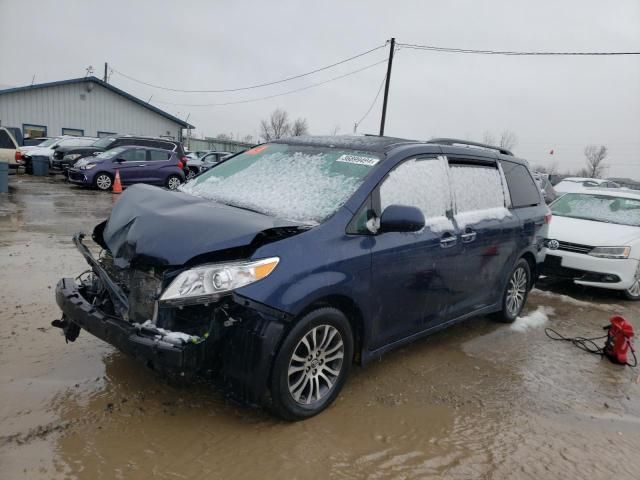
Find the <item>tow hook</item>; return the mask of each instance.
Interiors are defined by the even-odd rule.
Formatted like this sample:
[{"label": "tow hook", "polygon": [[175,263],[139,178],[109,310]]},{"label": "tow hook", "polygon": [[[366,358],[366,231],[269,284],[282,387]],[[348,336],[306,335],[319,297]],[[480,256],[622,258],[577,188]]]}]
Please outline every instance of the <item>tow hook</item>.
[{"label": "tow hook", "polygon": [[80,327],[76,324],[68,320],[64,314],[60,320],[53,320],[51,323],[52,326],[59,328],[63,331],[65,338],[66,343],[70,342],[74,342],[78,337],[80,332]]}]

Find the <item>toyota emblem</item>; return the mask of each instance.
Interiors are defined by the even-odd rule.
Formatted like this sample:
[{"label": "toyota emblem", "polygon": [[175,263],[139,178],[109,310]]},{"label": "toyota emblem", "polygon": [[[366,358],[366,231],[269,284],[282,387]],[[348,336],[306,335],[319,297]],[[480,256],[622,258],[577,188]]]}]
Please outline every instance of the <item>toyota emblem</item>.
[{"label": "toyota emblem", "polygon": [[547,246],[550,250],[555,250],[559,248],[560,244],[558,240],[553,239],[553,240],[548,241]]}]

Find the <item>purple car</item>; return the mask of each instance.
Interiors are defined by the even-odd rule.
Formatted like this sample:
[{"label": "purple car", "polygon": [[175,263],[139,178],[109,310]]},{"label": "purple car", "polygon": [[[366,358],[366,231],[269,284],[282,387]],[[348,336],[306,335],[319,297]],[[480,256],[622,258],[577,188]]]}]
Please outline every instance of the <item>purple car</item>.
[{"label": "purple car", "polygon": [[106,151],[95,156],[86,157],[78,161],[68,172],[68,178],[72,183],[96,187],[101,190],[111,190],[114,181],[116,170],[119,170],[122,185],[130,185],[136,183],[142,183],[162,185],[174,191],[185,179],[182,163],[175,152],[154,148],[135,146],[122,146]]}]

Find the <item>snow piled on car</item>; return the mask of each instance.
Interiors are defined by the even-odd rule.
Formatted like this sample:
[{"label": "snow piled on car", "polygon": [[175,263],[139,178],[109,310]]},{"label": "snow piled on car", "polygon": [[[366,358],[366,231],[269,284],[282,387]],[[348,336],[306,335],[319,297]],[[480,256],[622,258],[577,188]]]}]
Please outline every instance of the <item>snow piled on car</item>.
[{"label": "snow piled on car", "polygon": [[362,182],[362,179],[347,176],[335,171],[330,174],[326,172],[327,161],[321,153],[316,155],[297,152],[292,154],[273,153],[226,178],[209,177],[203,182],[189,182],[182,187],[182,191],[189,194],[291,220],[307,223],[317,223],[331,214],[344,203]]},{"label": "snow piled on car", "polygon": [[533,312],[527,315],[517,318],[510,328],[515,331],[521,332],[525,332],[530,329],[537,328],[545,324],[548,320],[550,316],[554,315],[555,311],[552,307],[544,306],[540,306]]},{"label": "snow piled on car", "polygon": [[499,169],[482,166],[460,165],[451,165],[450,174],[457,211],[455,218],[459,228],[463,229],[468,226],[487,220],[501,220],[511,215],[509,210],[505,208],[505,194]]},{"label": "snow piled on car", "polygon": [[451,196],[449,183],[447,179],[447,165],[439,159],[415,159],[405,162],[390,172],[380,188],[381,207],[383,211],[388,206],[393,204],[417,207],[422,211],[426,221],[426,227],[437,233],[454,229],[451,220],[444,215],[451,207],[449,200]]}]

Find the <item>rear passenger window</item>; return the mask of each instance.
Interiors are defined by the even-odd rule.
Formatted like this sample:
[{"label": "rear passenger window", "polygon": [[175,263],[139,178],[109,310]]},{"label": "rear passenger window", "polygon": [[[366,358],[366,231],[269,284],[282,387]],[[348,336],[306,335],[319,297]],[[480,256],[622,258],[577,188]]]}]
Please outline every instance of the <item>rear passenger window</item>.
[{"label": "rear passenger window", "polygon": [[527,168],[521,165],[507,161],[500,161],[506,178],[513,208],[532,206],[540,205],[540,193],[538,188],[531,176]]},{"label": "rear passenger window", "polygon": [[166,151],[160,150],[149,150],[149,160],[152,161],[164,161],[168,160],[171,155],[171,153]]},{"label": "rear passenger window", "polygon": [[462,164],[452,164],[450,167],[450,174],[451,182],[456,209],[458,213],[504,207],[505,203],[504,191],[499,170],[495,167],[478,165]]},{"label": "rear passenger window", "polygon": [[443,158],[418,158],[405,161],[392,170],[380,186],[380,194],[381,212],[389,205],[402,205],[418,207],[423,213],[428,227],[435,231],[453,227],[447,216],[451,209],[451,193],[447,173],[447,164]]},{"label": "rear passenger window", "polygon": [[142,161],[146,161],[146,150],[142,149],[134,149],[126,151],[119,157],[127,161],[134,161],[138,162]]}]

